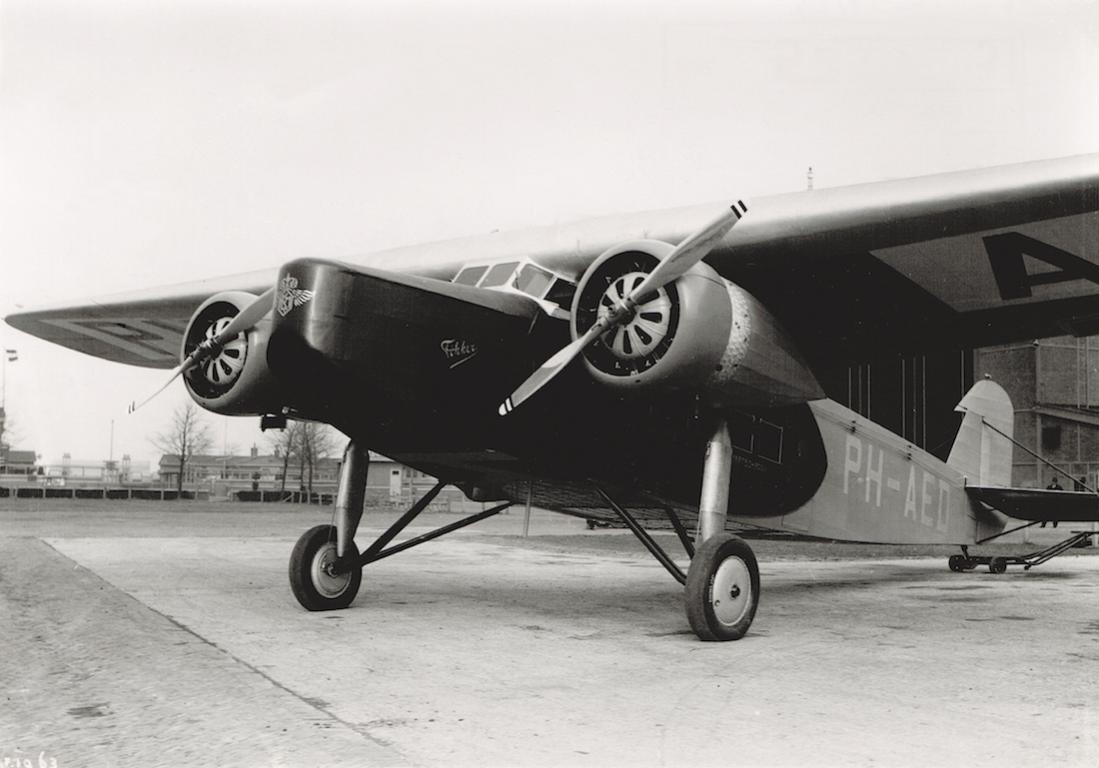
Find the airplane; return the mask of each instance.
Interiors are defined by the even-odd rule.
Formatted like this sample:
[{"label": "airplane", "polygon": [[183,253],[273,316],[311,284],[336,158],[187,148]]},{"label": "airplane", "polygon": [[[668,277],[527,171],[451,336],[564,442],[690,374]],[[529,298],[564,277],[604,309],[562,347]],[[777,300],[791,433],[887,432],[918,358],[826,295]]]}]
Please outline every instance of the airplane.
[{"label": "airplane", "polygon": [[[212,413],[258,417],[266,428],[297,418],[331,424],[349,437],[340,470],[334,522],[306,530],[290,553],[289,578],[296,600],[308,611],[344,609],[356,598],[365,566],[525,502],[591,520],[621,519],[682,586],[689,626],[702,641],[737,640],[749,632],[760,598],[759,566],[751,546],[733,530],[774,530],[812,539],[874,543],[959,545],[950,570],[1035,565],[1063,548],[1017,558],[975,556],[967,549],[1009,531],[1008,521],[1099,520],[1099,495],[1010,488],[1013,409],[1002,387],[980,379],[958,405],[962,427],[946,462],[825,396],[819,371],[947,346],[982,346],[1058,335],[1099,333],[1099,154],[802,192],[602,218],[567,225],[402,247],[347,260],[298,258],[273,269],[20,311],[5,320],[21,331],[87,354],[131,365],[175,370],[195,402]],[[439,479],[439,483],[364,550],[356,545],[370,449]],[[448,483],[491,508],[398,544],[391,543]],[[657,520],[672,526],[690,562],[686,572],[647,530]]]}]

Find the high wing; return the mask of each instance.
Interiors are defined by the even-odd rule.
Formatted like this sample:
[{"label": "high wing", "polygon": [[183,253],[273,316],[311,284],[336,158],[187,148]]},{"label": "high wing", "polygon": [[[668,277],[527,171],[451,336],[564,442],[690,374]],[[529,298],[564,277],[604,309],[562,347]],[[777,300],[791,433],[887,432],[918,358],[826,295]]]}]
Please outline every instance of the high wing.
[{"label": "high wing", "polygon": [[260,294],[274,283],[276,269],[262,271],[106,296],[86,302],[47,306],[9,316],[5,320],[14,327],[27,333],[74,350],[112,361],[141,367],[170,369],[179,362],[183,334],[197,307],[214,293],[232,290]]},{"label": "high wing", "polygon": [[1099,154],[968,172],[810,192],[762,202],[710,260],[723,274],[752,293],[776,315],[812,362],[853,363],[885,355],[953,346],[977,346],[1065,334],[1086,335],[1099,330]]},{"label": "high wing", "polygon": [[1099,522],[1099,495],[1092,493],[1036,489],[968,486],[965,490],[970,497],[1011,518],[1027,521],[1056,522]]},{"label": "high wing", "polygon": [[[1099,158],[1098,154],[753,199],[752,213],[705,258],[722,276],[748,290],[780,321],[812,364],[840,364],[949,345],[975,346],[1068,333],[1099,332]],[[451,281],[465,265],[526,259],[576,280],[607,248],[642,237],[678,244],[713,216],[715,205],[700,206],[602,218],[570,225],[487,235],[381,251],[350,261],[375,268]],[[97,356],[134,365],[169,368],[177,362],[181,335],[189,316],[203,299],[221,289],[260,293],[272,286],[273,270],[44,308],[8,316],[8,323],[31,334]]]}]

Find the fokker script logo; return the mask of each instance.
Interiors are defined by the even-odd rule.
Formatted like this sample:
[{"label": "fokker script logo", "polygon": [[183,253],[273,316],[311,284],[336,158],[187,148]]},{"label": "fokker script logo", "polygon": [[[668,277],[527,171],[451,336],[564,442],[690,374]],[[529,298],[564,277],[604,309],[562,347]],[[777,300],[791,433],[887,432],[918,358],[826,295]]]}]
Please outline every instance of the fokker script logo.
[{"label": "fokker script logo", "polygon": [[280,281],[277,296],[277,312],[284,317],[294,308],[305,304],[314,297],[314,291],[298,289],[298,279],[288,275]]},{"label": "fokker script logo", "polygon": [[446,339],[440,342],[440,347],[446,358],[450,363],[449,367],[452,369],[466,362],[470,359],[477,353],[478,349],[476,345],[466,341],[454,339]]}]

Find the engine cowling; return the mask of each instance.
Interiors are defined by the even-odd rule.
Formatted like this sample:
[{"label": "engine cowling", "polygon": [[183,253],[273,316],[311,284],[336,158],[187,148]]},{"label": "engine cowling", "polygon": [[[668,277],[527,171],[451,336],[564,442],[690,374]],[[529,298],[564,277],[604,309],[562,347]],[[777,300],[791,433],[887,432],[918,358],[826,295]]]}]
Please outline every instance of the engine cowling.
[{"label": "engine cowling", "polygon": [[[776,319],[752,296],[701,261],[677,280],[642,298],[631,317],[596,340],[584,352],[585,364],[596,379],[615,388],[672,387],[699,391],[713,404],[739,406],[773,406],[804,402],[825,397],[816,378]],[[574,339],[584,334],[602,316],[610,310],[674,248],[667,243],[650,239],[618,244],[602,254],[587,270],[577,287],[572,308],[571,331]]]},{"label": "engine cowling", "polygon": [[[207,359],[184,374],[184,381],[190,396],[203,408],[224,415],[258,415],[277,412],[283,406],[275,378],[267,366],[266,348],[272,322],[267,318],[222,347],[218,354]],[[194,313],[184,334],[181,354],[184,359],[204,340],[217,334],[241,311],[255,300],[256,296],[247,292],[227,291],[210,296]]]}]

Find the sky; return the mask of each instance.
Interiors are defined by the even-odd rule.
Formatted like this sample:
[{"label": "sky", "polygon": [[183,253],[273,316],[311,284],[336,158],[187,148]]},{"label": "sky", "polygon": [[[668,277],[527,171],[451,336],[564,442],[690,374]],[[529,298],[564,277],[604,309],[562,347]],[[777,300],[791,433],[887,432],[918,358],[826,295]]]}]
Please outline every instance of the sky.
[{"label": "sky", "polygon": [[[271,267],[297,257],[347,258],[385,247],[632,211],[804,189],[812,165],[817,188],[1099,151],[1099,1],[999,2],[782,1],[736,2],[344,2],[0,0],[0,315],[41,304]],[[19,359],[4,368],[5,402],[20,448],[33,449],[49,464],[68,452],[75,459],[159,458],[150,441],[187,397],[180,382],[131,417],[125,406],[158,388],[166,374],[106,362],[50,345],[0,324],[0,345],[18,350]],[[216,449],[266,447],[255,419],[208,415]]]}]

